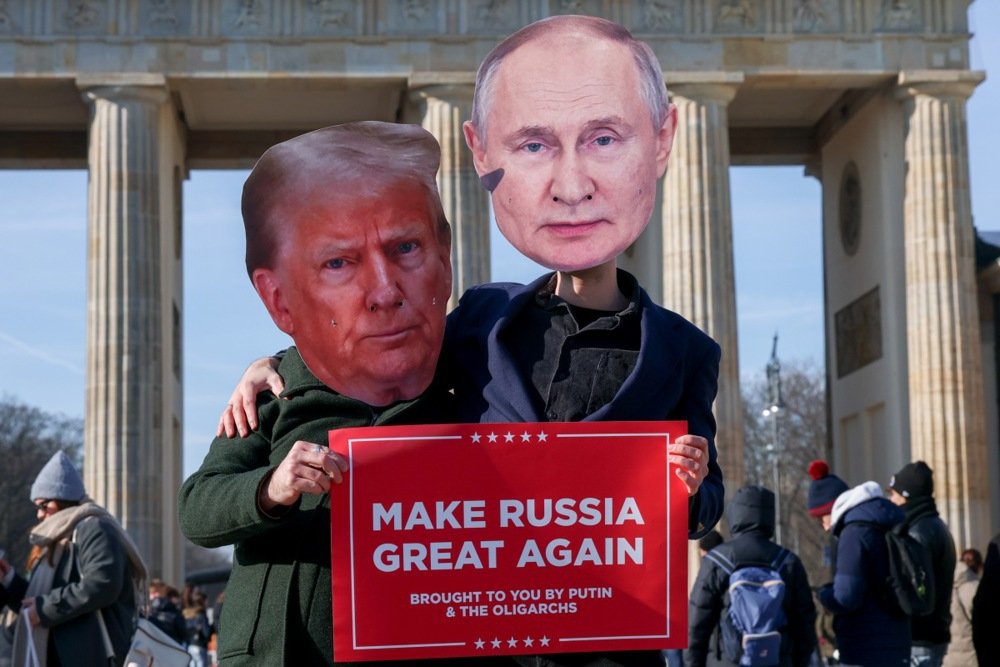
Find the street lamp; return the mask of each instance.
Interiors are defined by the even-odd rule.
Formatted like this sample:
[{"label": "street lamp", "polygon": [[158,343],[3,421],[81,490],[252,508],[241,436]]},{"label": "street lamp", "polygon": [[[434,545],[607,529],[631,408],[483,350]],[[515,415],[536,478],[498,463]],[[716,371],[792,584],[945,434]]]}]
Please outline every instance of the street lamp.
[{"label": "street lamp", "polygon": [[766,450],[772,454],[774,482],[776,523],[775,532],[776,543],[781,543],[781,498],[779,464],[781,451],[778,436],[778,416],[781,410],[785,407],[781,392],[780,363],[776,354],[778,334],[774,334],[771,357],[766,366],[766,375],[768,384],[767,407],[762,411],[762,415],[770,420],[772,436],[772,440]]}]

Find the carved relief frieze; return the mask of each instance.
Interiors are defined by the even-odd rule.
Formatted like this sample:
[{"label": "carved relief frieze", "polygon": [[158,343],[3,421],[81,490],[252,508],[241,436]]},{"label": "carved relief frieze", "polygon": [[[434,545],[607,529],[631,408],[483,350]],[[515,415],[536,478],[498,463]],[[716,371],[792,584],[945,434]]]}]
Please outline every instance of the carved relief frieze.
[{"label": "carved relief frieze", "polygon": [[602,15],[602,3],[598,0],[559,0],[559,2],[550,4],[553,14],[569,14]]},{"label": "carved relief frieze", "polygon": [[507,35],[522,26],[519,13],[519,3],[515,0],[472,0],[461,3],[463,13],[462,32],[489,35]]},{"label": "carved relief frieze", "polygon": [[921,18],[918,4],[912,0],[882,0],[881,16],[878,25],[881,30],[888,31],[908,32],[919,28],[921,24]]},{"label": "carved relief frieze", "polygon": [[64,0],[62,4],[62,10],[56,23],[57,30],[62,33],[79,34],[97,34],[106,30],[107,5],[105,0]]},{"label": "carved relief frieze", "polygon": [[426,19],[431,13],[431,3],[427,0],[405,0],[402,9],[403,18],[408,22],[415,23],[420,23]]},{"label": "carved relief frieze", "polygon": [[720,0],[717,4],[713,19],[717,32],[725,33],[744,32],[760,32],[763,22],[763,9],[761,0]]},{"label": "carved relief frieze", "polygon": [[842,28],[841,23],[840,6],[838,0],[796,0],[793,22],[795,32],[814,32],[819,33],[840,31]]},{"label": "carved relief frieze", "polygon": [[347,0],[308,0],[308,5],[310,16],[306,23],[308,34],[328,34],[335,35],[352,34],[357,32],[357,20],[358,4]]},{"label": "carved relief frieze", "polygon": [[143,0],[141,4],[141,24],[144,34],[163,35],[184,35],[189,32],[190,20],[190,3],[177,0]]},{"label": "carved relief frieze", "polygon": [[880,290],[878,286],[834,314],[837,363],[837,377],[842,378],[859,369],[882,358],[883,354]]},{"label": "carved relief frieze", "polygon": [[[0,36],[51,32],[60,35],[98,36],[111,32],[125,37],[131,29],[142,35],[182,38],[187,36],[266,37],[284,40],[300,36],[350,37],[372,31],[401,38],[444,35],[449,33],[501,37],[544,15],[578,13],[615,19],[639,35],[673,34],[760,35],[769,32],[828,35],[846,33],[919,33],[926,30],[929,18],[927,4],[921,0],[485,0],[191,0],[0,0]],[[131,15],[122,8],[137,5],[136,23],[120,22],[120,16]]]},{"label": "carved relief frieze", "polygon": [[266,32],[270,28],[264,0],[231,0],[224,11],[227,15],[224,24],[226,30],[238,35],[254,35]]},{"label": "carved relief frieze", "polygon": [[683,28],[683,4],[678,0],[644,0],[641,4],[641,10],[636,23],[632,29],[638,32],[677,32]]},{"label": "carved relief frieze", "polygon": [[426,35],[439,34],[445,31],[444,20],[445,9],[441,0],[391,0],[388,4],[387,29],[388,34],[407,35]]},{"label": "carved relief frieze", "polygon": [[19,21],[15,19],[16,13],[18,8],[14,8],[14,3],[10,0],[0,0],[0,35],[5,34],[15,34],[20,32]]}]

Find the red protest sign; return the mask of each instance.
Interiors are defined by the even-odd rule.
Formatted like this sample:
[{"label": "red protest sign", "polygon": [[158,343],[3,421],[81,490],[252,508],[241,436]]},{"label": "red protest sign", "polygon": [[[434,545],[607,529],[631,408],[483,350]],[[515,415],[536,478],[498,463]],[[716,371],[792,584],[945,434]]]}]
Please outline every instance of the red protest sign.
[{"label": "red protest sign", "polygon": [[687,431],[684,422],[583,422],[579,423],[440,425],[331,430],[330,447],[350,459],[350,469],[344,483],[331,489],[334,650],[337,661],[351,661],[672,648],[687,645],[687,494],[666,458],[669,440]]}]

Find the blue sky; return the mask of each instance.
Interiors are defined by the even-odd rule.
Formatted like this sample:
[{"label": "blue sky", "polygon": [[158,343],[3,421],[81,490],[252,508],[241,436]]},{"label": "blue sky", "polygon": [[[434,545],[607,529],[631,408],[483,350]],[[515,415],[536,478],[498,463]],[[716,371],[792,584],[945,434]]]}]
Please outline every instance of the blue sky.
[{"label": "blue sky", "polygon": [[[86,283],[86,173],[82,171],[0,171],[0,314],[0,393],[52,412],[82,417],[85,356]],[[287,345],[287,338],[276,330],[252,289],[243,266],[243,235],[238,203],[245,172],[193,171],[184,191],[184,279],[185,475],[195,470],[212,439],[218,413],[249,360]],[[739,168],[731,171],[741,374],[744,381],[763,371],[775,330],[780,334],[779,353],[783,361],[808,360],[823,364],[820,183],[803,175],[802,168]],[[1000,3],[980,0],[970,7],[973,67],[992,75],[976,91],[968,104],[973,211],[978,229],[1000,231],[1000,189],[990,183],[996,172],[991,157],[1000,154],[1000,135],[992,125],[1000,115]],[[493,279],[526,282],[542,271],[514,252],[493,230]]]}]

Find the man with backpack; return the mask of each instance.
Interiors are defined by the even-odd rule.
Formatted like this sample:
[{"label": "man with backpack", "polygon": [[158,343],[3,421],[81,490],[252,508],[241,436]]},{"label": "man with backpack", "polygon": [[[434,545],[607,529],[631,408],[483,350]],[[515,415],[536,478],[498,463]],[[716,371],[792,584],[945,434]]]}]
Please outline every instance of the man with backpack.
[{"label": "man with backpack", "polygon": [[939,516],[933,496],[933,472],[924,461],[905,464],[891,479],[889,486],[889,499],[903,510],[908,531],[930,554],[933,605],[929,614],[911,616],[912,646],[910,664],[914,667],[941,667],[950,639],[951,614],[950,603],[956,564],[956,550],[953,539],[947,526]]},{"label": "man with backpack", "polygon": [[[885,535],[904,520],[904,512],[886,499],[878,482],[870,481],[840,493],[834,501],[829,513],[819,516],[825,528],[838,538],[836,549],[833,582],[820,587],[818,594],[821,604],[834,614],[833,626],[836,636],[840,664],[844,666],[865,667],[904,667],[909,664],[911,638],[909,617],[899,610],[889,583],[890,561],[888,542]],[[824,499],[816,497],[810,487],[810,507]],[[813,485],[822,480],[814,477]]]},{"label": "man with backpack", "polygon": [[807,575],[798,556],[771,541],[775,525],[775,495],[769,490],[759,486],[746,486],[738,490],[726,509],[726,516],[733,538],[707,552],[690,596],[689,624],[689,647],[685,652],[685,664],[689,667],[703,667],[708,664],[759,666],[806,667],[817,645],[814,627],[815,611]]}]

